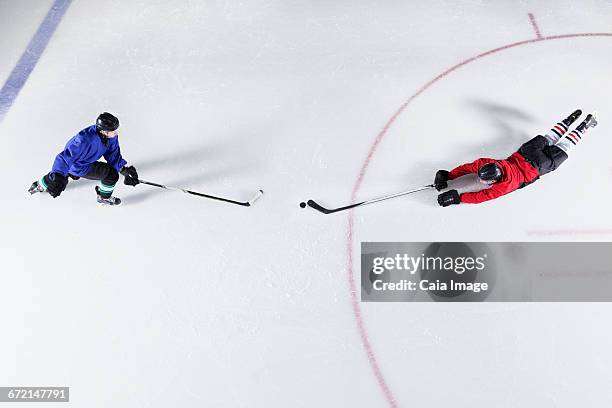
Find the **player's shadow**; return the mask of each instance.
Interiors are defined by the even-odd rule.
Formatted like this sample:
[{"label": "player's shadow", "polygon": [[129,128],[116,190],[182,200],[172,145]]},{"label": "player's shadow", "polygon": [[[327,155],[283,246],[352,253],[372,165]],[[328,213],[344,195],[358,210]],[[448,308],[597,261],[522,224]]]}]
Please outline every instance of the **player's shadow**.
[{"label": "player's shadow", "polygon": [[484,146],[481,144],[470,146],[466,144],[466,152],[475,152],[484,149],[490,157],[504,159],[514,152],[524,143],[533,137],[537,135],[540,130],[535,129],[533,135],[527,131],[532,123],[535,122],[535,118],[527,112],[511,106],[478,99],[467,99],[466,106],[474,111],[480,116],[482,121],[489,123],[491,128],[490,137]]},{"label": "player's shadow", "polygon": [[[134,162],[134,165],[137,169],[141,178],[148,169],[160,167],[169,167],[173,165],[182,165],[201,162],[218,153],[216,147],[208,145],[202,145],[175,152],[168,156],[162,157],[150,158],[146,160]],[[98,181],[89,180],[81,177],[78,181],[70,180],[66,190],[71,189],[79,189],[95,185]],[[123,176],[120,176],[118,184],[123,184]]]}]

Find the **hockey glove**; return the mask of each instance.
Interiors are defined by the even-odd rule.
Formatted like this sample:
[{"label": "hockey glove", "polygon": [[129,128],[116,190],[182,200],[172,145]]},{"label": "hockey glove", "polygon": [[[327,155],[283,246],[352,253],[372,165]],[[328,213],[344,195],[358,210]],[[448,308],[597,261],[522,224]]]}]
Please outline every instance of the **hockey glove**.
[{"label": "hockey glove", "polygon": [[438,202],[440,206],[445,207],[455,204],[460,204],[461,200],[458,191],[453,189],[443,193],[438,196]]},{"label": "hockey glove", "polygon": [[139,184],[138,175],[138,174],[134,166],[124,166],[120,171],[121,174],[125,177],[124,180],[124,184],[132,186],[135,186]]},{"label": "hockey glove", "polygon": [[65,189],[68,183],[68,178],[64,176],[59,173],[55,172],[56,173],[50,173],[44,176],[44,181],[47,185],[47,190],[52,197],[55,198],[59,196]]},{"label": "hockey glove", "polygon": [[437,191],[439,191],[448,187],[448,183],[447,182],[449,179],[449,172],[445,170],[438,170],[435,176],[434,185]]}]

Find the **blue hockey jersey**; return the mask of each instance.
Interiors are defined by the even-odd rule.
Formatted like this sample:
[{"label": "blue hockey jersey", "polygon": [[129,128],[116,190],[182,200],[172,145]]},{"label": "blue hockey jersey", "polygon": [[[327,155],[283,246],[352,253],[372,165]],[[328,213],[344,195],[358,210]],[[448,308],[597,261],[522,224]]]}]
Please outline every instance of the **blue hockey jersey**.
[{"label": "blue hockey jersey", "polygon": [[102,157],[113,167],[118,171],[127,163],[121,156],[118,137],[104,139],[107,144],[103,143],[102,137],[98,134],[95,124],[82,130],[67,142],[64,150],[56,156],[55,160],[52,167],[52,172],[56,172],[68,177],[68,173],[76,176],[82,176],[86,175],[92,164]]}]

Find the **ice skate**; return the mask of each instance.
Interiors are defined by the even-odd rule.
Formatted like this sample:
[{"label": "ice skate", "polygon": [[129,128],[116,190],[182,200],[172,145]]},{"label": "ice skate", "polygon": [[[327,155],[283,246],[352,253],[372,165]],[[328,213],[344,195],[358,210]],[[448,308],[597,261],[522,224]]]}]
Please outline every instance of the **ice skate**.
[{"label": "ice skate", "polygon": [[44,187],[40,185],[38,181],[34,181],[31,186],[28,190],[28,192],[32,195],[40,192],[44,192],[45,190],[45,188]]},{"label": "ice skate", "polygon": [[565,119],[562,122],[564,125],[568,127],[573,123],[581,116],[582,112],[580,109],[577,109]]},{"label": "ice skate", "polygon": [[121,199],[117,197],[115,197],[111,195],[107,197],[101,194],[97,186],[95,188],[97,195],[97,202],[102,205],[108,205],[113,206],[121,204]]},{"label": "ice skate", "polygon": [[597,126],[598,122],[597,121],[596,112],[592,112],[594,113],[587,115],[587,116],[584,121],[577,126],[576,130],[581,133],[585,131],[589,128]]}]

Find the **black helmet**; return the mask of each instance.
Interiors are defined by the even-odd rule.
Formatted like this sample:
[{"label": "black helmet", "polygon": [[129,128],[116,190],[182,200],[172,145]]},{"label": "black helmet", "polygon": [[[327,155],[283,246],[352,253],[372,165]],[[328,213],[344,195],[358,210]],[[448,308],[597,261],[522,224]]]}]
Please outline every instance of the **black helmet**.
[{"label": "black helmet", "polygon": [[118,118],[108,112],[104,112],[97,117],[96,123],[96,127],[98,131],[113,131],[119,128],[119,122]]},{"label": "black helmet", "polygon": [[496,181],[496,182],[500,180],[502,176],[502,172],[500,167],[497,163],[489,163],[479,168],[478,172],[478,176],[480,180],[487,181]]}]

